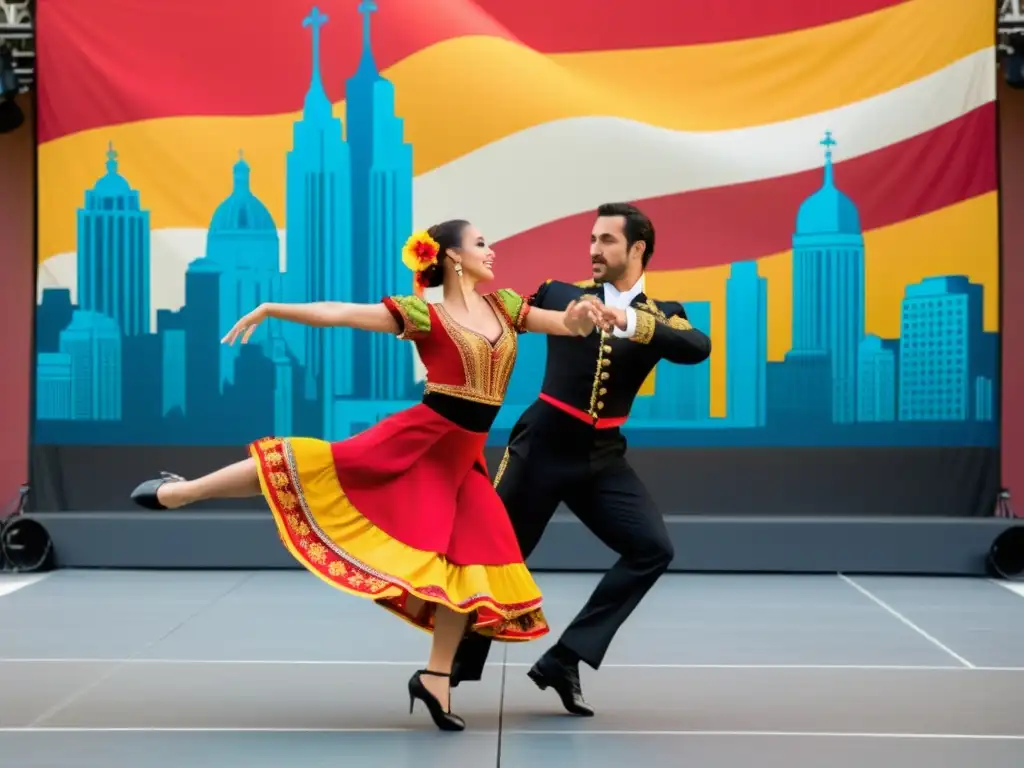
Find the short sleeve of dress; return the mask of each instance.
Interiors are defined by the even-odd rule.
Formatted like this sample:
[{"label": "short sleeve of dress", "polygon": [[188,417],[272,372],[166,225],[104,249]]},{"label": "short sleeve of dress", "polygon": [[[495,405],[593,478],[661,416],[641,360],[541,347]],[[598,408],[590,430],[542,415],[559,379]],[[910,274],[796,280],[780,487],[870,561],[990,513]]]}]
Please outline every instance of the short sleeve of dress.
[{"label": "short sleeve of dress", "polygon": [[429,307],[426,301],[415,295],[406,296],[391,296],[383,298],[382,301],[396,321],[399,327],[398,339],[415,340],[429,335],[431,324]]},{"label": "short sleeve of dress", "polygon": [[498,305],[505,314],[512,328],[518,333],[526,333],[526,320],[531,306],[522,296],[510,289],[499,289],[494,294]]}]

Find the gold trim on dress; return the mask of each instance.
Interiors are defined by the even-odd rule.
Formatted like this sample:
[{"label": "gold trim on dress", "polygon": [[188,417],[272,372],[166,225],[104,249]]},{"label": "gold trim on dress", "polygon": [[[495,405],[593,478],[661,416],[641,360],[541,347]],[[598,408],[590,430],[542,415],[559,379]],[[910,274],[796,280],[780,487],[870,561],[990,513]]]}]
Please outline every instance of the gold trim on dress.
[{"label": "gold trim on dress", "polygon": [[520,295],[509,289],[499,289],[492,294],[498,299],[494,304],[503,312],[509,324],[517,333],[525,332],[525,323],[530,307]]},{"label": "gold trim on dress", "polygon": [[459,351],[463,367],[464,385],[426,383],[426,391],[434,391],[489,405],[501,405],[511,377],[517,353],[517,338],[498,299],[489,294],[485,299],[494,310],[502,326],[502,332],[497,341],[493,344],[483,335],[462,325],[453,319],[442,305],[437,305],[437,314],[445,330]]},{"label": "gold trim on dress", "polygon": [[420,297],[413,295],[389,297],[392,305],[402,318],[402,327],[396,338],[402,340],[412,340],[429,334],[431,327],[429,305]]},{"label": "gold trim on dress", "polygon": [[[250,444],[249,451],[256,463],[261,489],[275,519],[280,537],[288,550],[306,569],[331,585],[356,596],[369,598],[425,631],[433,630],[433,606],[409,608],[409,597],[431,604],[440,604],[471,616],[471,629],[501,641],[529,641],[549,632],[541,607],[543,600],[523,562],[496,566],[455,566],[437,555],[408,547],[377,528],[357,510],[334,475],[330,443],[306,438],[286,440],[270,438]],[[325,533],[324,525],[335,531],[357,531],[341,545]],[[511,600],[501,603],[496,595],[504,592]]]}]

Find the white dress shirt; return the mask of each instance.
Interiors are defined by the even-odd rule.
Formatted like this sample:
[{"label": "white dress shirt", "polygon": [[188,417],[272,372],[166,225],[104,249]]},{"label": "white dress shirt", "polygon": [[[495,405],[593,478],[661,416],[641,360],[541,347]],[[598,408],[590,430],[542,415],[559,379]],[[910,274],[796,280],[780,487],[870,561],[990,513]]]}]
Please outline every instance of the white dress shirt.
[{"label": "white dress shirt", "polygon": [[635,333],[637,321],[636,312],[631,305],[632,301],[640,294],[644,292],[645,276],[641,275],[640,279],[629,289],[625,291],[619,291],[612,283],[606,283],[602,286],[604,291],[603,302],[608,306],[625,310],[627,322],[625,331],[614,326],[613,335],[620,338],[632,338]]}]

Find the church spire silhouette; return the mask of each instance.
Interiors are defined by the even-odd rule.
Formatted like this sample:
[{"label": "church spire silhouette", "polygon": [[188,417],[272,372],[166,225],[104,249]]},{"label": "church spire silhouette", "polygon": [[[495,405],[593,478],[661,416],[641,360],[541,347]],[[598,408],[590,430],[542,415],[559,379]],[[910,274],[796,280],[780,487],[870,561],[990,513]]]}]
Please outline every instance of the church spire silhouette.
[{"label": "church spire silhouette", "polygon": [[113,142],[111,140],[108,145],[106,168],[108,175],[118,175],[118,164],[117,160],[118,154],[114,148]]},{"label": "church spire silhouette", "polygon": [[824,138],[819,142],[825,149],[825,157],[823,186],[834,186],[834,182],[832,156],[832,148],[837,143],[834,139],[830,130],[826,130]]},{"label": "church spire silhouette", "polygon": [[250,192],[250,167],[244,158],[244,150],[239,150],[239,158],[233,167],[234,194]]},{"label": "church spire silhouette", "polygon": [[332,106],[324,88],[321,74],[320,57],[320,29],[330,18],[321,12],[318,7],[313,7],[309,15],[303,21],[303,27],[311,28],[312,46],[312,64],[310,80],[304,104],[304,115],[305,119],[331,118]]},{"label": "church spire silhouette", "polygon": [[379,9],[373,0],[363,0],[358,7],[358,12],[362,15],[363,19],[362,53],[358,69],[361,73],[366,70],[377,74],[378,70],[373,53],[371,25],[372,15]]}]

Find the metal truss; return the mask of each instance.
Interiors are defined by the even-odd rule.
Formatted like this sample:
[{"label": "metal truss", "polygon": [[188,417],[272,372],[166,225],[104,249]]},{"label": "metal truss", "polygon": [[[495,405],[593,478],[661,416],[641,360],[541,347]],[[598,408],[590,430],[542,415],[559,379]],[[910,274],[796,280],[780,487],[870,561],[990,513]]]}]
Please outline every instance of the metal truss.
[{"label": "metal truss", "polygon": [[34,83],[36,54],[34,24],[35,0],[0,0],[0,43],[6,43],[13,52],[16,73],[23,91],[30,90]]}]

